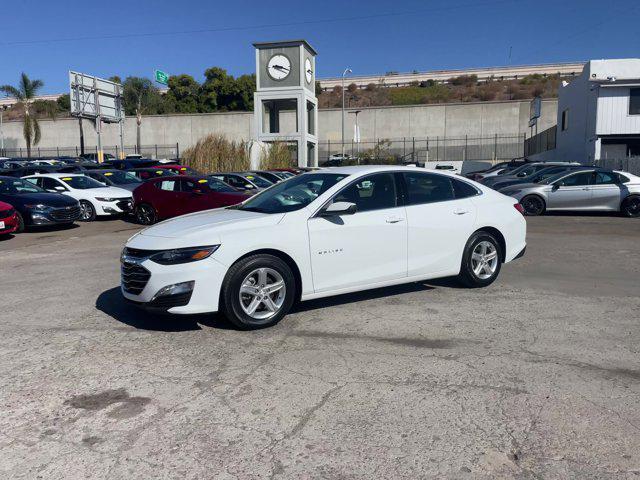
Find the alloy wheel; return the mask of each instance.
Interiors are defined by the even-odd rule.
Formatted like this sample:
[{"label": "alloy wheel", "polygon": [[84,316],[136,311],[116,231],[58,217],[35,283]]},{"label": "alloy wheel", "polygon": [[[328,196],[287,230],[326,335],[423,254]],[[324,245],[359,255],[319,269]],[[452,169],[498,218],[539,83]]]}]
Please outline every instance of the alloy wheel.
[{"label": "alloy wheel", "polygon": [[628,216],[635,217],[640,216],[640,197],[633,197],[628,199],[625,206],[626,213]]},{"label": "alloy wheel", "polygon": [[154,213],[152,210],[152,208],[146,205],[142,205],[137,208],[137,216],[138,222],[144,225],[149,225],[153,223],[154,219]]},{"label": "alloy wheel", "polygon": [[91,219],[93,212],[91,205],[86,202],[80,202],[80,216],[81,220],[86,221],[90,219]]},{"label": "alloy wheel", "polygon": [[281,309],[286,297],[286,287],[285,282],[282,276],[279,272],[271,268],[263,267],[251,271],[244,279],[241,284],[239,294],[240,305],[245,313],[252,318],[259,320],[267,319],[277,314]]},{"label": "alloy wheel", "polygon": [[536,196],[528,196],[522,199],[521,204],[526,214],[531,215],[540,215],[544,210],[544,204],[543,200]]},{"label": "alloy wheel", "polygon": [[481,241],[474,247],[471,257],[471,267],[475,275],[482,280],[486,280],[495,274],[499,262],[498,253],[495,245],[488,241]]}]

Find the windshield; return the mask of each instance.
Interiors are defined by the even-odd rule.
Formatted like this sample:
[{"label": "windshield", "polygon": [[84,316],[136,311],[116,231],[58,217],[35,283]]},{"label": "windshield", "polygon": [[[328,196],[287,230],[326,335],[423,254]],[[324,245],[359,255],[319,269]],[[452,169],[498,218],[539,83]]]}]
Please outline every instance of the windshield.
[{"label": "windshield", "polygon": [[262,193],[250,199],[239,207],[237,207],[241,210],[253,211],[263,213],[284,213],[298,210],[308,205],[312,202],[320,195],[348,176],[344,174],[325,173],[315,174],[303,174],[284,181],[276,185]]},{"label": "windshield", "polygon": [[104,188],[104,185],[97,181],[89,177],[83,176],[71,176],[69,177],[61,177],[60,180],[74,189],[82,190],[96,188]]},{"label": "windshield", "polygon": [[242,176],[260,188],[268,188],[273,185],[273,183],[257,175],[247,174],[243,175]]},{"label": "windshield", "polygon": [[544,180],[561,172],[565,172],[570,169],[563,167],[555,167],[553,168],[547,168],[539,171],[532,179],[532,183],[540,183]]},{"label": "windshield", "polygon": [[121,185],[122,184],[136,184],[141,182],[135,175],[129,172],[123,171],[111,171],[102,173],[102,175],[115,184]]},{"label": "windshield", "polygon": [[46,191],[32,183],[21,179],[13,179],[4,177],[6,178],[0,178],[0,194],[11,194],[34,193],[42,193]]},{"label": "windshield", "polygon": [[237,190],[228,185],[222,181],[211,177],[206,178],[197,180],[199,184],[206,184],[211,191],[225,193],[237,192]]}]

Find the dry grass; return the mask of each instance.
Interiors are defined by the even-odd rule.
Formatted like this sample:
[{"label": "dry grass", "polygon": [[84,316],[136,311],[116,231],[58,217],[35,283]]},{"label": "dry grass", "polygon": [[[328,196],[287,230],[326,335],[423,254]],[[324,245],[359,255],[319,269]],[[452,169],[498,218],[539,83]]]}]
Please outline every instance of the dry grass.
[{"label": "dry grass", "polygon": [[225,136],[217,134],[209,134],[198,141],[196,145],[184,151],[182,158],[184,164],[201,172],[211,173],[216,172],[245,171],[250,168],[249,146],[247,142],[239,141],[229,141]]},{"label": "dry grass", "polygon": [[293,164],[291,151],[287,143],[283,142],[271,142],[262,153],[260,160],[260,168],[263,170],[268,170],[282,168],[291,168]]}]

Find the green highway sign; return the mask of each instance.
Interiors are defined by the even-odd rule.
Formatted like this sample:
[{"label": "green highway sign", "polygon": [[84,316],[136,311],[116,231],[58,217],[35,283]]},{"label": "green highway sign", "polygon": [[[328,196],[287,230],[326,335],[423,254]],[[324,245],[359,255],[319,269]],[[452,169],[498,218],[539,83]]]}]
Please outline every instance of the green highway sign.
[{"label": "green highway sign", "polygon": [[165,85],[167,85],[169,76],[167,73],[159,70],[155,70],[155,78],[156,82]]}]

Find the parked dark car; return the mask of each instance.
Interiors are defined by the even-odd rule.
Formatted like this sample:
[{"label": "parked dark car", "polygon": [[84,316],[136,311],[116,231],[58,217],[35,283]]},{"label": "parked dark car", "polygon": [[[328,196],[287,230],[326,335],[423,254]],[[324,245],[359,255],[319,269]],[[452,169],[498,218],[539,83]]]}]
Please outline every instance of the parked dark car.
[{"label": "parked dark car", "polygon": [[153,179],[160,177],[172,177],[177,175],[170,170],[154,168],[137,168],[135,169],[130,169],[125,171],[132,173],[139,179],[144,182],[148,180]]},{"label": "parked dark car", "polygon": [[0,201],[11,204],[17,212],[19,224],[18,231],[23,231],[25,227],[32,226],[61,225],[70,225],[80,217],[80,207],[78,201],[68,196],[58,193],[49,193],[30,182],[18,178],[6,176],[0,176]]},{"label": "parked dark car", "polygon": [[[96,163],[98,162],[98,156],[97,152],[92,152],[94,153],[85,153],[80,155],[80,158]],[[103,161],[105,162],[109,162],[116,159],[117,158],[113,155],[108,153],[103,153]]]},{"label": "parked dark car", "polygon": [[522,165],[518,168],[501,173],[497,175],[480,180],[479,182],[488,187],[492,188],[497,183],[509,180],[529,177],[542,170],[554,166],[560,166],[564,167],[572,165],[579,166],[581,165],[575,161],[575,163],[569,162],[535,162]]},{"label": "parked dark car", "polygon": [[130,159],[118,160],[114,159],[109,161],[110,167],[115,169],[124,170],[143,168],[157,167],[159,163],[155,160],[149,159]]},{"label": "parked dark car", "polygon": [[181,176],[174,175],[170,177],[152,179],[137,188],[133,193],[135,215],[138,222],[144,225],[150,225],[159,220],[194,212],[238,204],[251,197],[234,189],[223,182],[209,177]]},{"label": "parked dark car", "polygon": [[172,164],[159,164],[155,166],[156,168],[165,169],[169,170],[179,175],[183,175],[196,176],[200,175],[200,173],[190,167],[183,165],[170,163]]},{"label": "parked dark car", "polygon": [[128,171],[109,169],[101,170],[100,168],[95,170],[88,170],[83,172],[83,174],[98,181],[108,186],[113,186],[122,188],[131,191],[135,190],[143,182],[136,175]]},{"label": "parked dark car", "polygon": [[224,182],[237,190],[255,193],[270,187],[273,183],[263,178],[250,173],[232,172],[228,172],[224,173],[219,173],[211,174],[210,176]]},{"label": "parked dark car", "polygon": [[52,165],[36,165],[34,166],[26,166],[3,171],[3,174],[6,175],[18,178],[31,175],[53,173],[80,173],[83,169],[76,165],[50,166]]}]

